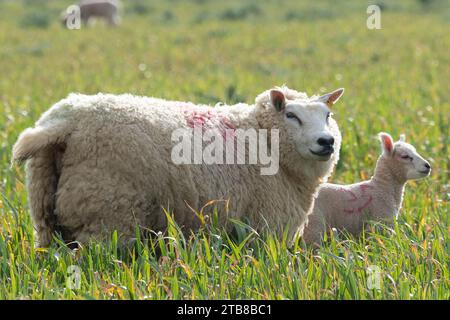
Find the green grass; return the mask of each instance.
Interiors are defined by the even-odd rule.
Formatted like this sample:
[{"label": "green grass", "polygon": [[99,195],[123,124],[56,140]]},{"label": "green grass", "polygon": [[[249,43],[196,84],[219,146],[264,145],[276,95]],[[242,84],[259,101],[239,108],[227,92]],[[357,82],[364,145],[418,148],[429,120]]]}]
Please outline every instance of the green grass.
[{"label": "green grass", "polygon": [[[448,33],[450,12],[446,1],[433,1],[427,6],[418,1],[383,1],[382,30],[366,29],[366,1],[308,3],[304,1],[249,1],[243,4],[237,1],[203,1],[142,1],[126,8],[123,25],[112,30],[102,25],[77,31],[63,30],[57,20],[59,13],[70,1],[0,1],[0,299],[111,299],[216,299],[223,298],[286,299],[450,299],[449,256],[449,143],[450,38]],[[23,168],[10,166],[11,147],[22,130],[34,123],[42,112],[72,91],[95,93],[99,91],[117,93],[125,92],[205,103],[251,101],[263,90],[283,83],[312,95],[345,86],[347,92],[333,110],[343,135],[341,159],[333,177],[334,182],[350,183],[370,177],[380,150],[375,135],[383,129],[397,137],[402,132],[433,165],[431,178],[407,185],[402,214],[394,226],[371,225],[361,238],[334,234],[324,247],[314,252],[299,244],[291,248],[271,234],[258,235],[243,226],[234,238],[213,227],[207,228],[189,239],[184,239],[174,227],[148,245],[138,240],[131,254],[120,248],[114,235],[109,243],[94,243],[73,252],[58,243],[47,249],[33,248],[33,227],[28,213]],[[67,267],[75,264],[82,269],[81,288],[74,290],[66,288]],[[373,290],[367,288],[368,267],[373,265],[381,269],[381,289]]]}]

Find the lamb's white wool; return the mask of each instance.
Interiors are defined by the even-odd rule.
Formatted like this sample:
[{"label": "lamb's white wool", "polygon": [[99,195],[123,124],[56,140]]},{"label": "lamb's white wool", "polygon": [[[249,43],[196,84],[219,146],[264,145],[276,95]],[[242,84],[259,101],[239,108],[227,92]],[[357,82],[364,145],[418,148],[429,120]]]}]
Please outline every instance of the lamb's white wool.
[{"label": "lamb's white wool", "polygon": [[[45,112],[34,128],[28,128],[20,136],[13,150],[13,160],[20,161],[29,159],[26,167],[29,202],[40,245],[48,245],[55,231],[60,232],[65,240],[85,242],[94,237],[99,238],[116,229],[125,239],[134,238],[136,224],[147,230],[164,231],[167,222],[162,206],[174,214],[175,220],[186,232],[197,229],[200,223],[198,218],[189,207],[199,209],[210,200],[228,200],[228,211],[219,208],[219,222],[226,226],[226,217],[245,218],[256,230],[266,226],[279,233],[289,224],[289,234],[301,233],[318,185],[326,180],[338,160],[341,138],[336,122],[329,116],[329,108],[342,94],[342,89],[321,97],[308,98],[305,94],[284,87],[266,91],[257,97],[255,105],[240,104],[213,108],[204,105],[128,95],[97,94],[92,96],[72,94]],[[272,176],[260,176],[260,165],[177,165],[171,161],[172,142],[171,135],[175,129],[188,128],[196,124],[213,127],[268,129],[277,128],[280,133],[280,166],[277,174]]]},{"label": "lamb's white wool", "polygon": [[377,162],[374,176],[369,180],[349,185],[323,184],[319,189],[318,195],[315,200],[313,212],[308,218],[308,222],[303,235],[304,242],[320,244],[327,229],[334,228],[347,231],[356,235],[362,231],[365,222],[372,221],[390,220],[397,216],[401,209],[404,187],[407,181],[411,179],[420,179],[429,175],[431,171],[429,163],[421,157],[413,146],[404,141],[404,135],[395,144],[389,134],[380,132],[379,136],[383,151]]}]

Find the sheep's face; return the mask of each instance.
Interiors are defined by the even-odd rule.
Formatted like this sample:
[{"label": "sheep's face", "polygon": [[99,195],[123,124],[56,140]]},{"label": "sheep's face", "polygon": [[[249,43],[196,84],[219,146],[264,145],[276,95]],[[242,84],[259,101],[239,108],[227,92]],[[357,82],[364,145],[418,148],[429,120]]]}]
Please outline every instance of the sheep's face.
[{"label": "sheep's face", "polygon": [[431,167],[429,163],[416,151],[415,147],[407,143],[399,141],[400,142],[395,143],[394,150],[394,155],[395,159],[399,162],[404,169],[406,174],[407,179],[420,179],[425,177],[429,175],[431,171]]},{"label": "sheep's face", "polygon": [[330,108],[333,103],[342,95],[343,90],[341,88],[331,101],[330,94],[310,100],[297,100],[291,101],[285,99],[284,94],[280,91],[275,89],[270,92],[271,103],[279,112],[279,116],[282,118],[281,122],[283,127],[286,128],[287,135],[289,139],[294,145],[296,151],[302,158],[323,161],[328,161],[335,150],[335,142],[336,138],[330,128],[331,115],[332,115]]},{"label": "sheep's face", "polygon": [[296,150],[302,157],[324,161],[329,160],[334,150],[334,138],[328,127],[331,111],[325,104],[317,102],[313,103],[295,102],[286,103],[285,111],[283,114],[283,120],[287,128],[288,134],[294,144]]},{"label": "sheep's face", "polygon": [[431,167],[428,161],[425,160],[417,151],[415,147],[408,143],[404,142],[404,136],[401,137],[400,140],[394,143],[389,135],[385,133],[380,133],[380,137],[382,142],[383,151],[385,155],[393,160],[395,166],[395,170],[401,171],[406,179],[420,179],[429,175],[431,171]]}]

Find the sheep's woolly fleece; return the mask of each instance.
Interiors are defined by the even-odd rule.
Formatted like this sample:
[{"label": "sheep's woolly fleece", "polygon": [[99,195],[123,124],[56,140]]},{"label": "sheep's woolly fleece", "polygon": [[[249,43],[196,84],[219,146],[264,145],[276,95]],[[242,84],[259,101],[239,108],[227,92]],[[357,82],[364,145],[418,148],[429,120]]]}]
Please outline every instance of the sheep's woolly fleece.
[{"label": "sheep's woolly fleece", "polygon": [[[241,104],[217,107],[138,96],[101,94],[93,95],[71,94],[50,108],[36,123],[35,127],[26,129],[20,136],[13,150],[13,159],[20,162],[27,159],[26,170],[29,205],[40,246],[48,246],[55,232],[60,233],[64,240],[85,243],[94,238],[99,240],[115,229],[125,240],[135,238],[135,229],[138,224],[143,230],[164,231],[167,225],[167,219],[162,207],[172,212],[177,223],[187,232],[198,229],[200,221],[190,208],[199,209],[211,200],[229,200],[226,211],[223,206],[218,208],[220,224],[226,225],[227,217],[244,219],[257,230],[267,227],[279,233],[288,225],[290,235],[301,232],[313,202],[313,196],[319,184],[327,179],[338,159],[341,137],[336,122],[330,118],[329,127],[335,138],[335,152],[327,162],[301,158],[294,148],[281,116],[270,103],[269,89],[258,96],[254,105]],[[225,126],[229,128],[278,128],[280,132],[280,169],[275,176],[261,176],[259,165],[175,165],[171,160],[171,135],[174,129],[191,127],[196,114],[210,115],[197,121],[208,121],[210,126]],[[306,94],[282,87],[283,92],[288,100],[309,100]]]}]

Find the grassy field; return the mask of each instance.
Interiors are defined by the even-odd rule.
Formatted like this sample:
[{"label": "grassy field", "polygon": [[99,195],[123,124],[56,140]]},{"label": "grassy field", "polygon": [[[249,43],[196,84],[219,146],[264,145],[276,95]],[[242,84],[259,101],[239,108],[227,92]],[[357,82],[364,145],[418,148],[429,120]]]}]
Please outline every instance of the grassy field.
[{"label": "grassy field", "polygon": [[[110,29],[101,24],[75,31],[63,29],[57,20],[60,11],[71,2],[65,1],[0,1],[0,299],[297,299],[450,299],[449,254],[449,175],[449,161],[450,11],[447,1],[382,1],[382,30],[367,30],[367,1],[320,2],[263,0],[259,1],[127,1],[123,23],[119,28]],[[342,157],[331,180],[341,183],[350,183],[370,177],[380,150],[376,135],[380,131],[390,132],[396,139],[402,132],[433,165],[432,177],[407,186],[402,214],[394,226],[371,225],[360,239],[335,233],[324,247],[315,251],[298,244],[292,248],[270,234],[258,235],[242,225],[236,237],[230,238],[219,229],[209,227],[190,239],[184,239],[174,227],[150,244],[138,242],[131,253],[121,251],[114,235],[109,243],[95,243],[74,251],[56,244],[47,249],[33,247],[33,227],[28,213],[23,167],[10,167],[11,148],[19,133],[37,120],[41,113],[70,92],[94,93],[99,92],[130,93],[213,104],[219,101],[230,103],[241,101],[252,103],[256,94],[281,83],[312,95],[345,86],[346,92],[334,111],[343,135]],[[66,285],[69,265],[79,266],[82,270],[80,288],[69,289]],[[381,288],[372,290],[367,286],[370,265],[380,269]]]}]

